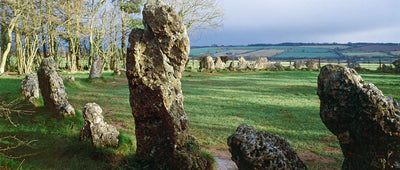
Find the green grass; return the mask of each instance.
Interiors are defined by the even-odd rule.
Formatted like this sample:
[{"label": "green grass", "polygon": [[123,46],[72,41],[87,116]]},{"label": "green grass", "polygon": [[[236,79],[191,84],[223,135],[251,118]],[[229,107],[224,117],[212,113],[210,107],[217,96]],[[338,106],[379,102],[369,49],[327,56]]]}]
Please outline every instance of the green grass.
[{"label": "green grass", "polygon": [[[285,137],[298,153],[314,153],[320,156],[336,160],[329,163],[314,162],[310,161],[306,162],[310,169],[327,168],[340,169],[343,158],[337,139],[326,129],[319,116],[319,100],[316,94],[318,72],[298,71],[284,71],[280,72],[213,73],[185,72],[182,81],[185,110],[190,120],[190,133],[196,136],[202,146],[217,146],[226,147],[227,137],[232,134],[241,123],[246,123],[260,130],[264,130]],[[78,114],[75,118],[70,118],[63,120],[46,111],[42,105],[38,107],[22,104],[18,108],[36,111],[31,115],[21,115],[13,114],[12,119],[19,127],[14,127],[6,120],[0,117],[0,137],[13,135],[25,141],[38,140],[31,144],[33,148],[23,147],[7,153],[16,155],[27,154],[37,154],[19,159],[10,159],[0,156],[0,169],[5,166],[15,168],[21,164],[23,169],[60,169],[64,168],[77,169],[87,168],[92,169],[104,169],[129,167],[134,164],[138,167],[148,167],[148,162],[136,159],[134,153],[136,148],[135,144],[134,121],[129,104],[129,92],[126,78],[122,76],[115,76],[110,72],[105,72],[102,78],[89,80],[87,72],[75,74],[76,82],[65,82],[70,104],[71,102]],[[79,131],[83,125],[82,117],[79,112],[87,102],[97,102],[103,109],[103,114],[107,122],[116,126],[121,133],[119,148],[93,148],[88,141],[78,141]],[[386,94],[400,100],[400,76],[393,74],[373,73],[362,73],[363,79],[373,83]],[[19,90],[21,77],[1,76],[0,81],[0,101],[10,101],[16,98],[20,98]],[[7,141],[0,140],[0,147],[6,145]]]}]

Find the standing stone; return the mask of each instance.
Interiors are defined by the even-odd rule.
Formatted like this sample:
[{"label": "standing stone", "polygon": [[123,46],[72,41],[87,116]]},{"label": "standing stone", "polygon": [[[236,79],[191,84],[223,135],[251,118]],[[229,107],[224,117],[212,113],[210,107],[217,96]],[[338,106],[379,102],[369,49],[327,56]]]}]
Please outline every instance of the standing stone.
[{"label": "standing stone", "polygon": [[117,147],[118,145],[118,139],[119,133],[115,127],[104,122],[104,118],[102,114],[102,110],[100,106],[98,104],[94,103],[87,103],[83,109],[82,111],[83,117],[85,121],[85,124],[83,128],[80,132],[80,140],[91,139],[93,145],[97,147],[102,146],[108,146]]},{"label": "standing stone", "polygon": [[397,102],[390,97],[386,97],[374,84],[370,83],[364,82],[361,77],[355,70],[341,66],[326,65],[321,70],[318,80],[318,93],[320,100],[320,115],[323,122],[330,131],[337,136],[345,158],[341,169],[400,169],[400,108]]},{"label": "standing stone", "polygon": [[210,56],[203,56],[201,57],[200,58],[200,69],[204,69],[213,70],[215,69],[214,61],[212,57]]},{"label": "standing stone", "polygon": [[317,62],[316,61],[312,59],[308,59],[305,64],[307,68],[315,70],[318,69]]},{"label": "standing stone", "polygon": [[90,71],[89,78],[93,79],[94,78],[100,78],[102,73],[102,62],[100,56],[96,54],[94,54],[92,64]]},{"label": "standing stone", "polygon": [[132,108],[132,113],[135,119],[135,127],[137,142],[137,148],[136,155],[142,158],[151,160],[161,167],[165,167],[169,169],[210,169],[212,166],[212,161],[201,153],[199,145],[196,139],[192,136],[188,134],[189,121],[185,113],[183,106],[183,97],[180,80],[184,71],[190,48],[189,40],[186,29],[180,17],[176,14],[174,9],[166,5],[161,0],[148,0],[144,7],[143,14],[143,19],[144,29],[133,29],[130,35],[127,62],[127,76],[129,84],[130,94],[130,104]]},{"label": "standing stone", "polygon": [[386,72],[391,72],[393,69],[391,65],[389,65],[383,64],[381,70],[381,71]]},{"label": "standing stone", "polygon": [[273,64],[275,68],[281,68],[282,66],[283,65],[279,62],[277,62]]},{"label": "standing stone", "polygon": [[349,68],[358,69],[362,68],[361,67],[359,63],[351,63],[349,66]]},{"label": "standing stone", "polygon": [[395,66],[396,71],[400,72],[400,59],[395,60],[392,64]]},{"label": "standing stone", "polygon": [[233,59],[228,68],[230,71],[234,71],[235,69],[234,65],[234,61]]},{"label": "standing stone", "polygon": [[245,69],[249,67],[249,63],[246,61],[244,57],[240,56],[238,59],[238,67],[236,68],[241,69]]},{"label": "standing stone", "polygon": [[264,69],[269,67],[268,59],[266,58],[261,58],[257,59],[257,60],[254,66],[255,69]]},{"label": "standing stone", "polygon": [[245,124],[241,124],[237,129],[235,133],[231,135],[228,139],[228,143],[229,149],[232,155],[232,159],[237,165],[239,169],[247,170],[254,169],[306,169],[306,167],[302,161],[299,158],[296,153],[291,147],[289,143],[283,138],[277,135],[272,134],[264,131],[258,131],[253,127],[249,126]]},{"label": "standing stone", "polygon": [[215,69],[220,70],[226,69],[225,68],[225,64],[221,59],[220,57],[217,57],[214,66],[215,64]]},{"label": "standing stone", "polygon": [[301,69],[305,64],[304,61],[300,60],[296,60],[298,61],[295,61],[293,66],[297,69]]},{"label": "standing stone", "polygon": [[25,97],[25,99],[29,101],[30,103],[35,104],[39,98],[39,84],[37,75],[35,73],[31,73],[21,80],[21,86],[22,92]]},{"label": "standing stone", "polygon": [[70,116],[74,116],[75,112],[72,106],[68,103],[68,99],[62,79],[59,75],[56,70],[56,64],[53,58],[43,58],[41,65],[37,72],[39,82],[39,86],[43,97],[45,107],[65,117]]}]

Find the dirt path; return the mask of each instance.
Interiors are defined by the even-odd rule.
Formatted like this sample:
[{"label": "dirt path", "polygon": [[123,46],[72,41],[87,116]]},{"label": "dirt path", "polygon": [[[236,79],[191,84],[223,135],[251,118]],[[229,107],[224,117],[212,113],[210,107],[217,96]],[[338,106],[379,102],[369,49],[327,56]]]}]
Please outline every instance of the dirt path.
[{"label": "dirt path", "polygon": [[217,168],[215,169],[220,170],[236,170],[238,169],[236,165],[231,159],[231,155],[228,149],[229,148],[227,148],[220,146],[205,146],[204,149],[208,151],[208,152],[212,154],[216,162]]}]

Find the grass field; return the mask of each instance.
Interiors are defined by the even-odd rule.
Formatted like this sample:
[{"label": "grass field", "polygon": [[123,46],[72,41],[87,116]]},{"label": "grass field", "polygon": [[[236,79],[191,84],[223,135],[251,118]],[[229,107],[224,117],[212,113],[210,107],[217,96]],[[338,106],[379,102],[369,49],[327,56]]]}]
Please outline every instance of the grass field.
[{"label": "grass field", "polygon": [[[351,57],[360,58],[360,60],[370,57],[381,58],[398,58],[399,51],[390,51],[390,47],[386,46],[380,47],[362,48],[364,47],[356,48],[351,48],[351,46],[341,45],[311,45],[307,46],[239,46],[217,47],[208,47],[192,48],[189,56],[195,56],[210,55],[215,57],[225,55],[235,57],[243,56],[249,58],[259,56],[266,56],[274,58],[276,60],[286,60],[290,58],[314,58],[333,59],[345,57]],[[370,62],[378,63],[378,59],[371,59]],[[342,54],[338,55],[337,51]],[[397,50],[394,47],[393,50]]]},{"label": "grass field", "polygon": [[[285,137],[296,151],[301,155],[311,156],[316,159],[305,159],[309,169],[340,169],[343,158],[337,139],[325,127],[319,117],[319,100],[316,94],[318,72],[306,71],[284,71],[282,72],[256,72],[212,73],[185,72],[182,81],[185,110],[190,120],[190,133],[196,136],[202,146],[206,147],[213,146],[227,149],[226,142],[227,137],[233,133],[239,124],[246,123],[260,129]],[[7,167],[14,169],[20,166],[24,169],[60,169],[64,168],[77,169],[99,169],[124,168],[126,164],[130,164],[128,157],[134,157],[135,147],[134,122],[128,100],[129,94],[126,77],[120,76],[113,76],[111,72],[104,72],[103,78],[92,80],[87,79],[89,73],[81,73],[75,74],[76,82],[65,82],[70,103],[80,112],[85,104],[89,102],[96,102],[102,107],[105,120],[117,127],[121,133],[119,148],[93,148],[88,141],[82,142],[78,140],[79,131],[83,125],[82,116],[78,113],[76,117],[62,120],[45,111],[42,104],[37,107],[21,104],[16,108],[35,111],[32,115],[20,114],[12,114],[11,119],[19,126],[15,127],[4,118],[0,118],[0,137],[15,136],[25,141],[35,140],[31,145],[4,152],[8,155],[16,156],[26,154],[35,154],[18,159],[7,159],[4,155],[0,155],[0,169]],[[392,74],[368,73],[361,74],[365,80],[373,83],[386,94],[400,100],[400,76]],[[1,76],[0,81],[0,100],[9,102],[19,96],[20,81],[22,77],[8,76]],[[0,148],[20,142],[6,139],[0,139]],[[146,163],[133,161],[136,167],[144,167]]]}]

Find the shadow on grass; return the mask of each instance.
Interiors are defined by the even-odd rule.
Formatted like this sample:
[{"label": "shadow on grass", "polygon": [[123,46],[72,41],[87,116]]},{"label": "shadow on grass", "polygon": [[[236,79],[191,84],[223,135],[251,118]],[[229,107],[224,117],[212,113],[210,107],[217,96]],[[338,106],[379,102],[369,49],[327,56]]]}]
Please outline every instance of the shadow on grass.
[{"label": "shadow on grass", "polygon": [[[135,145],[134,138],[125,136],[124,134],[120,134],[120,144],[118,148],[101,147],[95,148],[90,141],[79,141],[79,132],[84,124],[82,116],[77,110],[77,116],[63,119],[46,110],[44,107],[25,106],[25,108],[19,108],[35,112],[31,115],[15,114],[10,115],[11,120],[18,126],[15,127],[5,119],[0,119],[0,138],[10,136],[17,138],[19,140],[4,140],[0,139],[0,148],[6,148],[12,146],[20,146],[16,148],[0,153],[0,167],[4,167],[16,168],[21,165],[21,168],[31,169],[114,169],[124,166],[124,155],[135,153]],[[9,157],[21,157],[19,158],[9,159]]]}]

